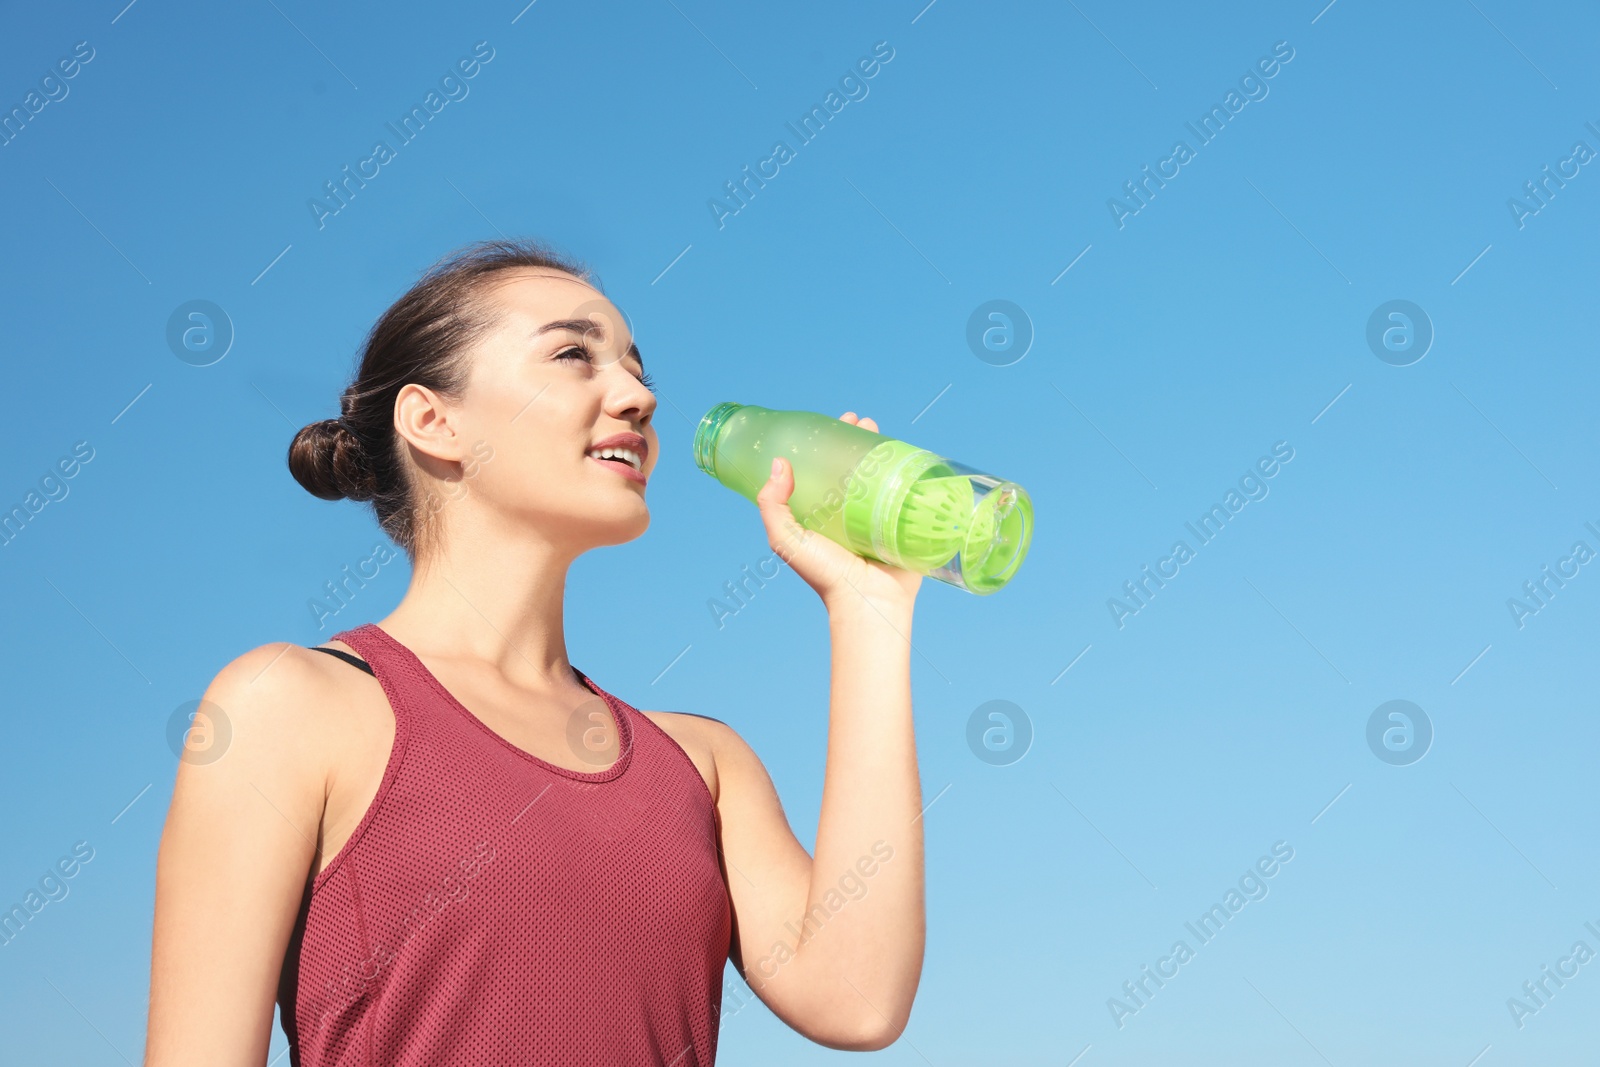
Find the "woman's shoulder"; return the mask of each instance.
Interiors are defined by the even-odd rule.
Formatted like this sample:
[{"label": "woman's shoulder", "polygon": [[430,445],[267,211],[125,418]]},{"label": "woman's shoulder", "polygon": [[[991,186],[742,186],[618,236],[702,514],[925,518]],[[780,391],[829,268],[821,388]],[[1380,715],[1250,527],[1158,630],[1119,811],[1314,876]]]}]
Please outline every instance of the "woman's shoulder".
[{"label": "woman's shoulder", "polygon": [[684,712],[646,711],[641,712],[679,745],[700,770],[714,801],[720,805],[724,798],[724,787],[731,782],[741,785],[748,781],[770,784],[770,778],[757,754],[735,729],[724,721],[706,715]]},{"label": "woman's shoulder", "polygon": [[334,657],[293,642],[275,641],[254,647],[231,660],[217,672],[202,698],[202,708],[217,724],[218,737],[226,733],[232,744],[250,744],[264,755],[277,754],[285,759],[316,761],[320,754],[336,749],[336,736],[348,725],[338,710],[358,706],[367,686],[377,687],[371,676]]},{"label": "woman's shoulder", "polygon": [[678,745],[695,765],[705,782],[714,802],[720,800],[720,779],[717,761],[719,752],[725,751],[734,743],[742,744],[737,735],[726,723],[711,717],[692,713],[650,710],[640,712]]},{"label": "woman's shoulder", "polygon": [[[228,698],[241,709],[276,705],[285,719],[311,710],[302,698],[329,695],[347,687],[349,682],[368,676],[335,657],[315,652],[313,647],[276,640],[250,649],[223,666],[214,678],[206,694]],[[330,642],[326,645],[356,654],[341,642]]]}]

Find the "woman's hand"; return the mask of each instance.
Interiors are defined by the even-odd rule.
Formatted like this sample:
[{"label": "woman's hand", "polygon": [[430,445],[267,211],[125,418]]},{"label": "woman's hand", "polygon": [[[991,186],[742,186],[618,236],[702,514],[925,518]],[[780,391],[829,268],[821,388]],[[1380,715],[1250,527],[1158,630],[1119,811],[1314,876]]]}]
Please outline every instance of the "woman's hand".
[{"label": "woman's hand", "polygon": [[[819,595],[830,612],[862,603],[886,607],[910,607],[923,579],[921,574],[858,556],[823,535],[805,529],[797,521],[787,503],[795,488],[793,470],[786,458],[774,458],[770,478],[757,495],[756,502],[769,536],[769,544]],[[846,412],[840,419],[876,433],[880,430],[872,418],[858,418],[854,412]]]}]

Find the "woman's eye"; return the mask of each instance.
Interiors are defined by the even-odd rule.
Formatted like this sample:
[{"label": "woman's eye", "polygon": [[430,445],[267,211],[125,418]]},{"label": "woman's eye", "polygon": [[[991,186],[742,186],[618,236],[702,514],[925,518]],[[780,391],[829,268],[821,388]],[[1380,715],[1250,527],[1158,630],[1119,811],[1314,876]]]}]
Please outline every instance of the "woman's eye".
[{"label": "woman's eye", "polygon": [[[586,349],[574,346],[557,354],[553,358],[560,360],[572,358],[577,358],[587,362],[592,362],[592,354]],[[650,374],[646,373],[638,377],[640,381],[648,390],[655,392],[654,379]]]}]

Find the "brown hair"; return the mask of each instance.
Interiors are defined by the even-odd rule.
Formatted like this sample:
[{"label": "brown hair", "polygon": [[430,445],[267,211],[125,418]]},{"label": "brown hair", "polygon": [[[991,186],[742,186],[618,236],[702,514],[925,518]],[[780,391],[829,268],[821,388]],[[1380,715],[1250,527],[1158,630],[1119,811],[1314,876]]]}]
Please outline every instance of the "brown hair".
[{"label": "brown hair", "polygon": [[426,510],[420,509],[403,441],[394,431],[395,398],[406,384],[417,383],[453,400],[460,397],[471,369],[465,351],[495,320],[480,295],[493,274],[516,268],[555,269],[597,284],[587,266],[534,239],[480,241],[455,251],[436,263],[376,321],[363,346],[357,375],[340,397],[341,417],[310,423],[297,432],[288,449],[288,465],[295,480],[308,491],[321,499],[370,501],[382,530],[407,552],[413,563],[432,536]]}]

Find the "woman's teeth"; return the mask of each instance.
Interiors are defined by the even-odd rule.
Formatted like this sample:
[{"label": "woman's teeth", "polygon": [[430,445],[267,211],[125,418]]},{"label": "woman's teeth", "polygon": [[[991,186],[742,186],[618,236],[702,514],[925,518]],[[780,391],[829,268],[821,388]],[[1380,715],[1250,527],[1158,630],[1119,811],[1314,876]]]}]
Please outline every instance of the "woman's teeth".
[{"label": "woman's teeth", "polygon": [[619,459],[625,461],[637,471],[642,471],[642,462],[638,454],[628,449],[622,448],[607,447],[589,452],[590,457],[598,459]]}]

